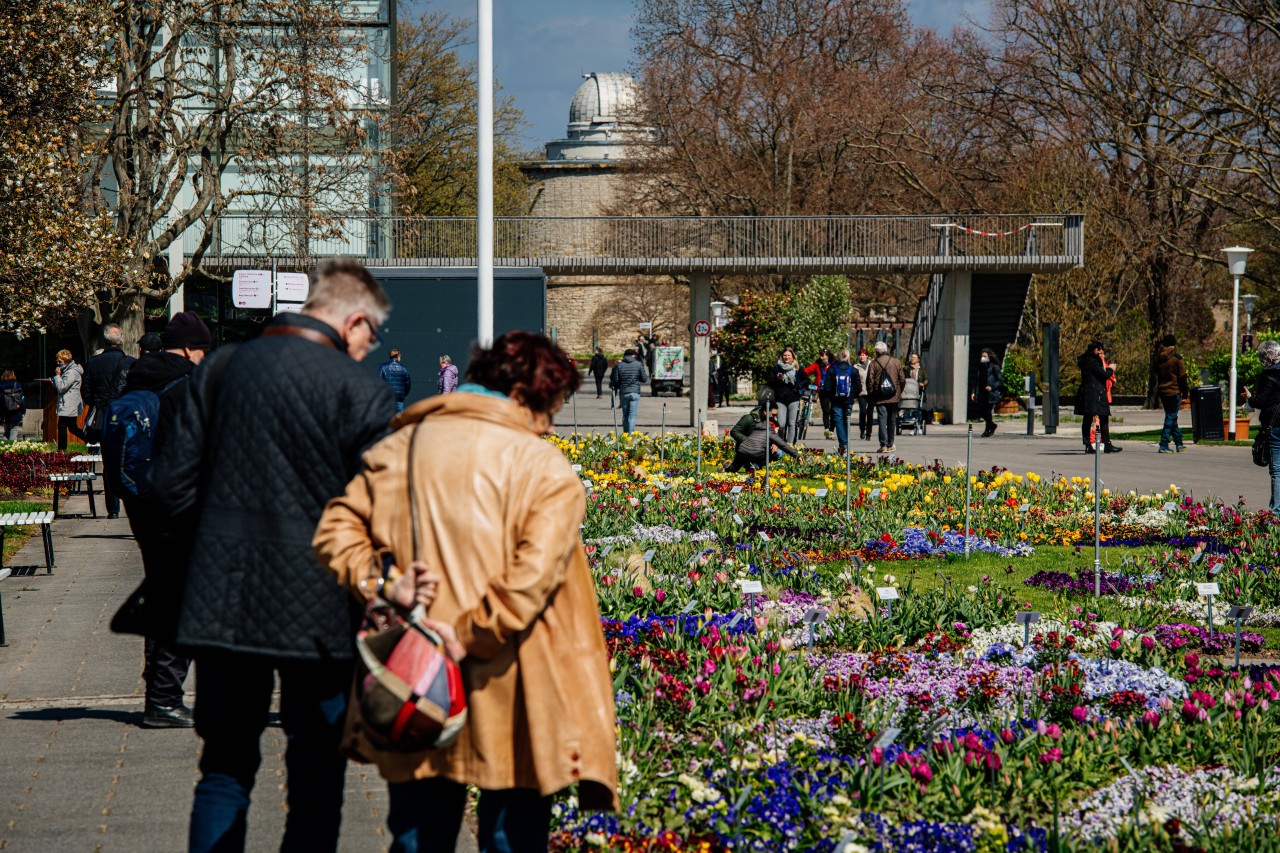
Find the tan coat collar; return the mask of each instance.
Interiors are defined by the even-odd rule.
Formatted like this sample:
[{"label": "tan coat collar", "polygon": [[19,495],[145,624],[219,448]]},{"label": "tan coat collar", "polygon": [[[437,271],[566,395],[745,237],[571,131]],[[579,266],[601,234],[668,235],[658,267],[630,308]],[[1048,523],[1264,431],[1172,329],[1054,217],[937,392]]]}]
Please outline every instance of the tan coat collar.
[{"label": "tan coat collar", "polygon": [[532,426],[529,411],[523,407],[507,399],[486,395],[459,391],[454,393],[434,395],[407,408],[393,420],[392,425],[396,429],[420,422],[428,416],[457,416],[482,420],[516,430],[538,434],[536,429]]}]

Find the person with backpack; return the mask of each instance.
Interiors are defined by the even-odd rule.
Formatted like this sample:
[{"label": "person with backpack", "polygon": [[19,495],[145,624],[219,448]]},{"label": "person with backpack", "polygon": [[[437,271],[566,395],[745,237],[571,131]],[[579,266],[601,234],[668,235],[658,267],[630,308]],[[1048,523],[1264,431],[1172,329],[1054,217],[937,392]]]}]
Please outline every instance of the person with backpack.
[{"label": "person with backpack", "polygon": [[838,453],[842,455],[848,452],[848,430],[854,401],[862,397],[863,391],[860,372],[850,363],[850,353],[846,348],[838,352],[837,361],[827,368],[822,383],[825,407],[830,409],[838,444]]},{"label": "person with backpack", "polygon": [[[212,347],[212,333],[198,315],[191,311],[175,314],[161,334],[162,350],[142,357],[129,366],[124,392],[108,406],[103,433],[104,482],[120,490],[129,524],[142,555],[150,627],[145,642],[145,696],[143,726],[150,728],[188,728],[194,725],[192,713],[185,705],[183,688],[192,660],[175,646],[173,635],[182,592],[181,582],[186,561],[183,545],[192,531],[172,522],[163,503],[149,492],[147,467],[185,395],[190,375]],[[154,431],[134,431],[128,440],[121,434],[129,413],[137,411],[150,422],[154,413]],[[154,439],[151,447],[125,448],[126,442],[148,434]]]},{"label": "person with backpack", "polygon": [[[123,337],[120,325],[111,322],[103,328],[102,335],[107,347],[87,361],[85,367],[85,390],[90,412],[85,425],[86,443],[101,444],[108,405],[119,396],[117,384],[121,372],[127,374],[135,359],[124,352],[122,347]],[[109,519],[118,519],[120,510],[120,497],[113,488],[111,478],[103,477],[103,491]]]},{"label": "person with backpack", "polygon": [[888,354],[887,342],[877,341],[875,345],[876,358],[870,362],[868,369],[867,389],[870,402],[875,405],[879,429],[880,448],[877,453],[892,453],[896,451],[895,440],[897,425],[897,409],[905,383],[906,376],[901,361]]},{"label": "person with backpack", "polygon": [[25,400],[22,384],[17,379],[15,373],[7,368],[0,376],[0,432],[5,440],[10,440],[21,425],[26,412]]}]

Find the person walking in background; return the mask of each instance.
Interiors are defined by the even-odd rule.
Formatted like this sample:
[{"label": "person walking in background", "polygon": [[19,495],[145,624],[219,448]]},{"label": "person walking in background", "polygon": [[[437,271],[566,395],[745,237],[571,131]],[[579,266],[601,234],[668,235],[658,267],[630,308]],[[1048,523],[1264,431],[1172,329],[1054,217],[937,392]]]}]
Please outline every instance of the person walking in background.
[{"label": "person walking in background", "polygon": [[610,388],[618,393],[622,414],[622,430],[623,434],[635,431],[642,386],[649,382],[649,374],[643,362],[637,360],[635,349],[627,349],[622,360],[615,365],[610,375]]},{"label": "person walking in background", "polygon": [[[1162,339],[1155,362],[1158,390],[1165,414],[1158,453],[1181,452],[1185,450],[1182,432],[1178,422],[1181,401],[1189,396],[1187,372],[1182,358],[1176,351],[1177,343],[1175,335],[1169,334]],[[1169,447],[1172,438],[1174,448]]]},{"label": "person walking in background", "polygon": [[825,392],[825,379],[826,373],[832,363],[832,353],[826,349],[821,349],[818,357],[812,364],[805,368],[808,383],[817,393],[822,416],[824,438],[828,439],[832,437],[833,424],[831,396]]},{"label": "person walking in background", "polygon": [[777,404],[779,429],[783,434],[784,442],[793,443],[798,425],[800,407],[802,398],[807,391],[808,385],[805,372],[800,369],[794,349],[788,345],[783,350],[778,360],[772,368],[768,385],[773,392],[774,399]]},{"label": "person walking in background", "polygon": [[[583,810],[617,809],[616,734],[612,678],[593,580],[579,537],[585,508],[581,481],[559,449],[542,438],[554,432],[553,417],[582,380],[572,360],[544,335],[509,331],[487,349],[473,351],[464,384],[452,395],[415,404],[400,421],[400,429],[367,452],[365,469],[325,511],[312,541],[318,558],[361,607],[395,580],[395,568],[384,576],[378,548],[390,545],[400,567],[417,558],[441,575],[424,624],[441,635],[451,656],[461,664],[467,688],[467,721],[449,749],[410,753],[379,749],[355,723],[345,743],[374,761],[389,784],[388,825],[392,851],[454,851],[468,806],[467,785],[479,788],[477,842],[481,851],[546,851],[555,794],[571,786]],[[412,504],[406,506],[406,488],[413,488]],[[401,606],[414,603],[405,589]]]},{"label": "person walking in background", "polygon": [[68,442],[68,432],[84,442],[84,435],[78,422],[83,410],[82,386],[83,382],[83,368],[74,362],[74,357],[68,349],[62,349],[55,356],[56,365],[53,382],[58,393],[57,411],[58,423],[58,451],[66,452]]},{"label": "person walking in background", "polygon": [[[193,715],[184,702],[184,684],[192,661],[188,655],[174,645],[174,635],[188,555],[184,551],[193,531],[172,523],[164,506],[151,495],[123,498],[129,525],[142,556],[150,621],[144,645],[145,663],[143,675],[145,688],[143,726],[150,728],[188,728],[194,725]],[[123,394],[147,390],[160,398],[156,435],[163,435],[173,422],[187,388],[190,374],[212,348],[212,333],[195,312],[188,311],[173,315],[160,337],[163,350],[145,354],[129,367]]]},{"label": "person walking in background", "polygon": [[390,349],[388,360],[379,367],[379,376],[391,389],[395,398],[395,410],[397,414],[403,411],[407,397],[411,391],[412,382],[410,373],[401,361],[402,355],[398,349]]},{"label": "person walking in background", "polygon": [[883,340],[875,343],[876,358],[868,365],[867,387],[869,399],[875,406],[877,419],[879,424],[880,453],[895,453],[895,439],[897,427],[897,409],[905,383],[905,372],[901,363],[898,359],[888,354],[888,346]]},{"label": "person walking in background", "polygon": [[920,388],[922,401],[928,384],[928,379],[927,372],[922,363],[918,353],[910,353],[906,370],[907,378],[916,380]]},{"label": "person walking in background", "polygon": [[437,380],[437,392],[442,395],[452,393],[458,388],[458,369],[452,362],[450,356],[446,354],[440,357],[439,361],[440,365]]},{"label": "person walking in background", "polygon": [[[122,351],[123,335],[119,325],[112,323],[103,328],[102,333],[106,346],[103,351],[89,359],[85,366],[85,384],[90,413],[86,421],[84,433],[87,443],[101,444],[107,406],[120,395],[121,374],[127,374],[136,360]],[[104,477],[101,482],[109,520],[119,518],[120,498],[113,490],[110,479]]]},{"label": "person walking in background", "polygon": [[1268,467],[1271,480],[1271,496],[1269,508],[1272,513],[1280,514],[1280,341],[1266,340],[1260,343],[1257,350],[1263,368],[1256,384],[1257,390],[1252,392],[1247,388],[1243,388],[1243,399],[1250,410],[1259,412],[1260,429],[1267,432],[1270,442],[1270,459]]},{"label": "person walking in background", "polygon": [[993,419],[994,408],[1001,398],[1003,386],[1002,381],[1002,369],[993,350],[988,348],[981,350],[975,387],[970,396],[970,400],[975,402],[979,411],[979,415],[985,422],[985,428],[980,437],[989,437],[994,434],[997,426]]},{"label": "person walking in background", "polygon": [[836,362],[828,367],[823,379],[822,392],[824,403],[824,411],[830,410],[838,444],[838,454],[848,453],[848,429],[853,401],[859,399],[863,394],[861,374],[849,361],[850,355],[848,349],[839,351]]},{"label": "person walking in background", "polygon": [[603,353],[602,348],[597,347],[593,355],[589,365],[588,372],[594,377],[597,393],[597,399],[602,398],[603,386],[603,381],[608,369],[608,360]]},{"label": "person walking in background", "polygon": [[868,369],[870,365],[868,352],[864,349],[860,349],[858,355],[857,362],[852,365],[859,375],[859,385],[861,389],[857,399],[859,418],[859,438],[866,441],[871,440],[871,420],[869,416],[870,402],[867,383]]},{"label": "person walking in background", "polygon": [[723,357],[720,357],[720,363],[715,372],[715,378],[718,390],[719,401],[722,406],[730,405],[732,389],[731,388],[730,371]]},{"label": "person walking in background", "polygon": [[14,371],[7,369],[0,376],[0,434],[6,440],[11,440],[21,426],[24,417],[26,413],[25,398],[22,384],[17,379]]},{"label": "person walking in background", "polygon": [[1108,453],[1119,452],[1123,449],[1112,444],[1109,435],[1110,396],[1109,385],[1115,374],[1115,365],[1106,365],[1103,344],[1092,340],[1076,361],[1081,372],[1081,380],[1073,412],[1082,417],[1082,438],[1087,455],[1095,452],[1094,443],[1095,429],[1097,439]]},{"label": "person walking in background", "polygon": [[279,676],[279,717],[286,739],[287,798],[283,850],[334,851],[339,840],[346,760],[339,751],[353,675],[353,637],[359,622],[348,591],[318,564],[310,542],[326,503],[342,494],[361,466],[361,454],[386,434],[395,409],[391,389],[358,365],[378,343],[377,329],[385,322],[391,305],[379,282],[356,260],[341,258],[323,261],[302,312],[277,314],[258,336],[194,371],[174,422],[163,439],[151,475],[152,492],[171,520],[191,519],[187,579],[176,631],[177,644],[193,653],[197,672],[194,720],[203,744],[189,830],[190,853],[243,851],[252,790],[261,760],[260,738],[270,720],[277,672]]}]

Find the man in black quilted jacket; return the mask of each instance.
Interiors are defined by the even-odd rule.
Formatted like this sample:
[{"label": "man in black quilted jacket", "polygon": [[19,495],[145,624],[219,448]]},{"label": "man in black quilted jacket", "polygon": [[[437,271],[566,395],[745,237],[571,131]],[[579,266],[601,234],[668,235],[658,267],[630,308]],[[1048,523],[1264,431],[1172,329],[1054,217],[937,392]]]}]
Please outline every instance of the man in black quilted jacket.
[{"label": "man in black quilted jacket", "polygon": [[339,834],[345,767],[339,748],[352,676],[354,632],[360,615],[351,597],[314,558],[310,542],[326,501],[341,494],[360,466],[361,453],[387,432],[395,401],[388,386],[357,365],[379,342],[377,329],[389,316],[389,300],[378,282],[356,261],[338,258],[320,264],[311,294],[301,313],[277,315],[259,337],[226,353],[214,353],[190,378],[190,389],[171,431],[166,431],[151,475],[153,491],[173,516],[194,513],[190,563],[177,629],[177,642],[192,651],[196,668],[195,725],[204,742],[189,834],[190,851],[243,850],[251,791],[260,760],[260,736],[267,725],[276,673],[280,683],[280,718],[287,738],[288,812],[281,850],[335,851]]}]

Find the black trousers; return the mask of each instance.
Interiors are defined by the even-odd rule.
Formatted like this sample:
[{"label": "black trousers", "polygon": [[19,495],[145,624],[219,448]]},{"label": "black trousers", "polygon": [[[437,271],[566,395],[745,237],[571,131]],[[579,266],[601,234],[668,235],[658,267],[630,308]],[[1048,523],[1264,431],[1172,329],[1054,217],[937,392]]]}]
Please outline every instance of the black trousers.
[{"label": "black trousers", "polygon": [[868,413],[871,407],[867,395],[862,395],[857,398],[858,402],[858,414],[859,438],[869,440],[871,436],[871,422]]},{"label": "black trousers", "polygon": [[832,411],[832,399],[822,395],[819,399],[821,408],[823,421],[823,426],[824,430],[833,430],[835,423]]},{"label": "black trousers", "polygon": [[77,416],[58,416],[58,451],[64,451],[67,449],[68,439],[68,433],[72,434],[82,442],[85,442],[85,437],[77,423]]},{"label": "black trousers", "polygon": [[[1099,442],[1105,446],[1110,445],[1109,430],[1109,416],[1099,416]],[[1090,435],[1092,428],[1092,416],[1084,415],[1082,422],[1082,441],[1086,447],[1091,446]]]},{"label": "black trousers", "polygon": [[976,401],[980,417],[985,421],[986,427],[986,431],[990,432],[995,430],[996,426],[993,419],[993,414],[994,404],[987,400],[980,399]]},{"label": "black trousers", "polygon": [[597,392],[597,396],[598,398],[602,396],[603,388],[603,374],[594,376]]},{"label": "black trousers", "polygon": [[145,656],[144,677],[146,703],[148,707],[176,707],[183,703],[183,686],[191,665],[191,658],[180,653],[171,639],[180,606],[185,569],[179,543],[166,534],[166,527],[155,519],[162,518],[147,501],[140,499],[126,499],[124,503],[130,526],[141,552],[149,596],[155,608],[155,634],[146,639],[144,649]]}]

